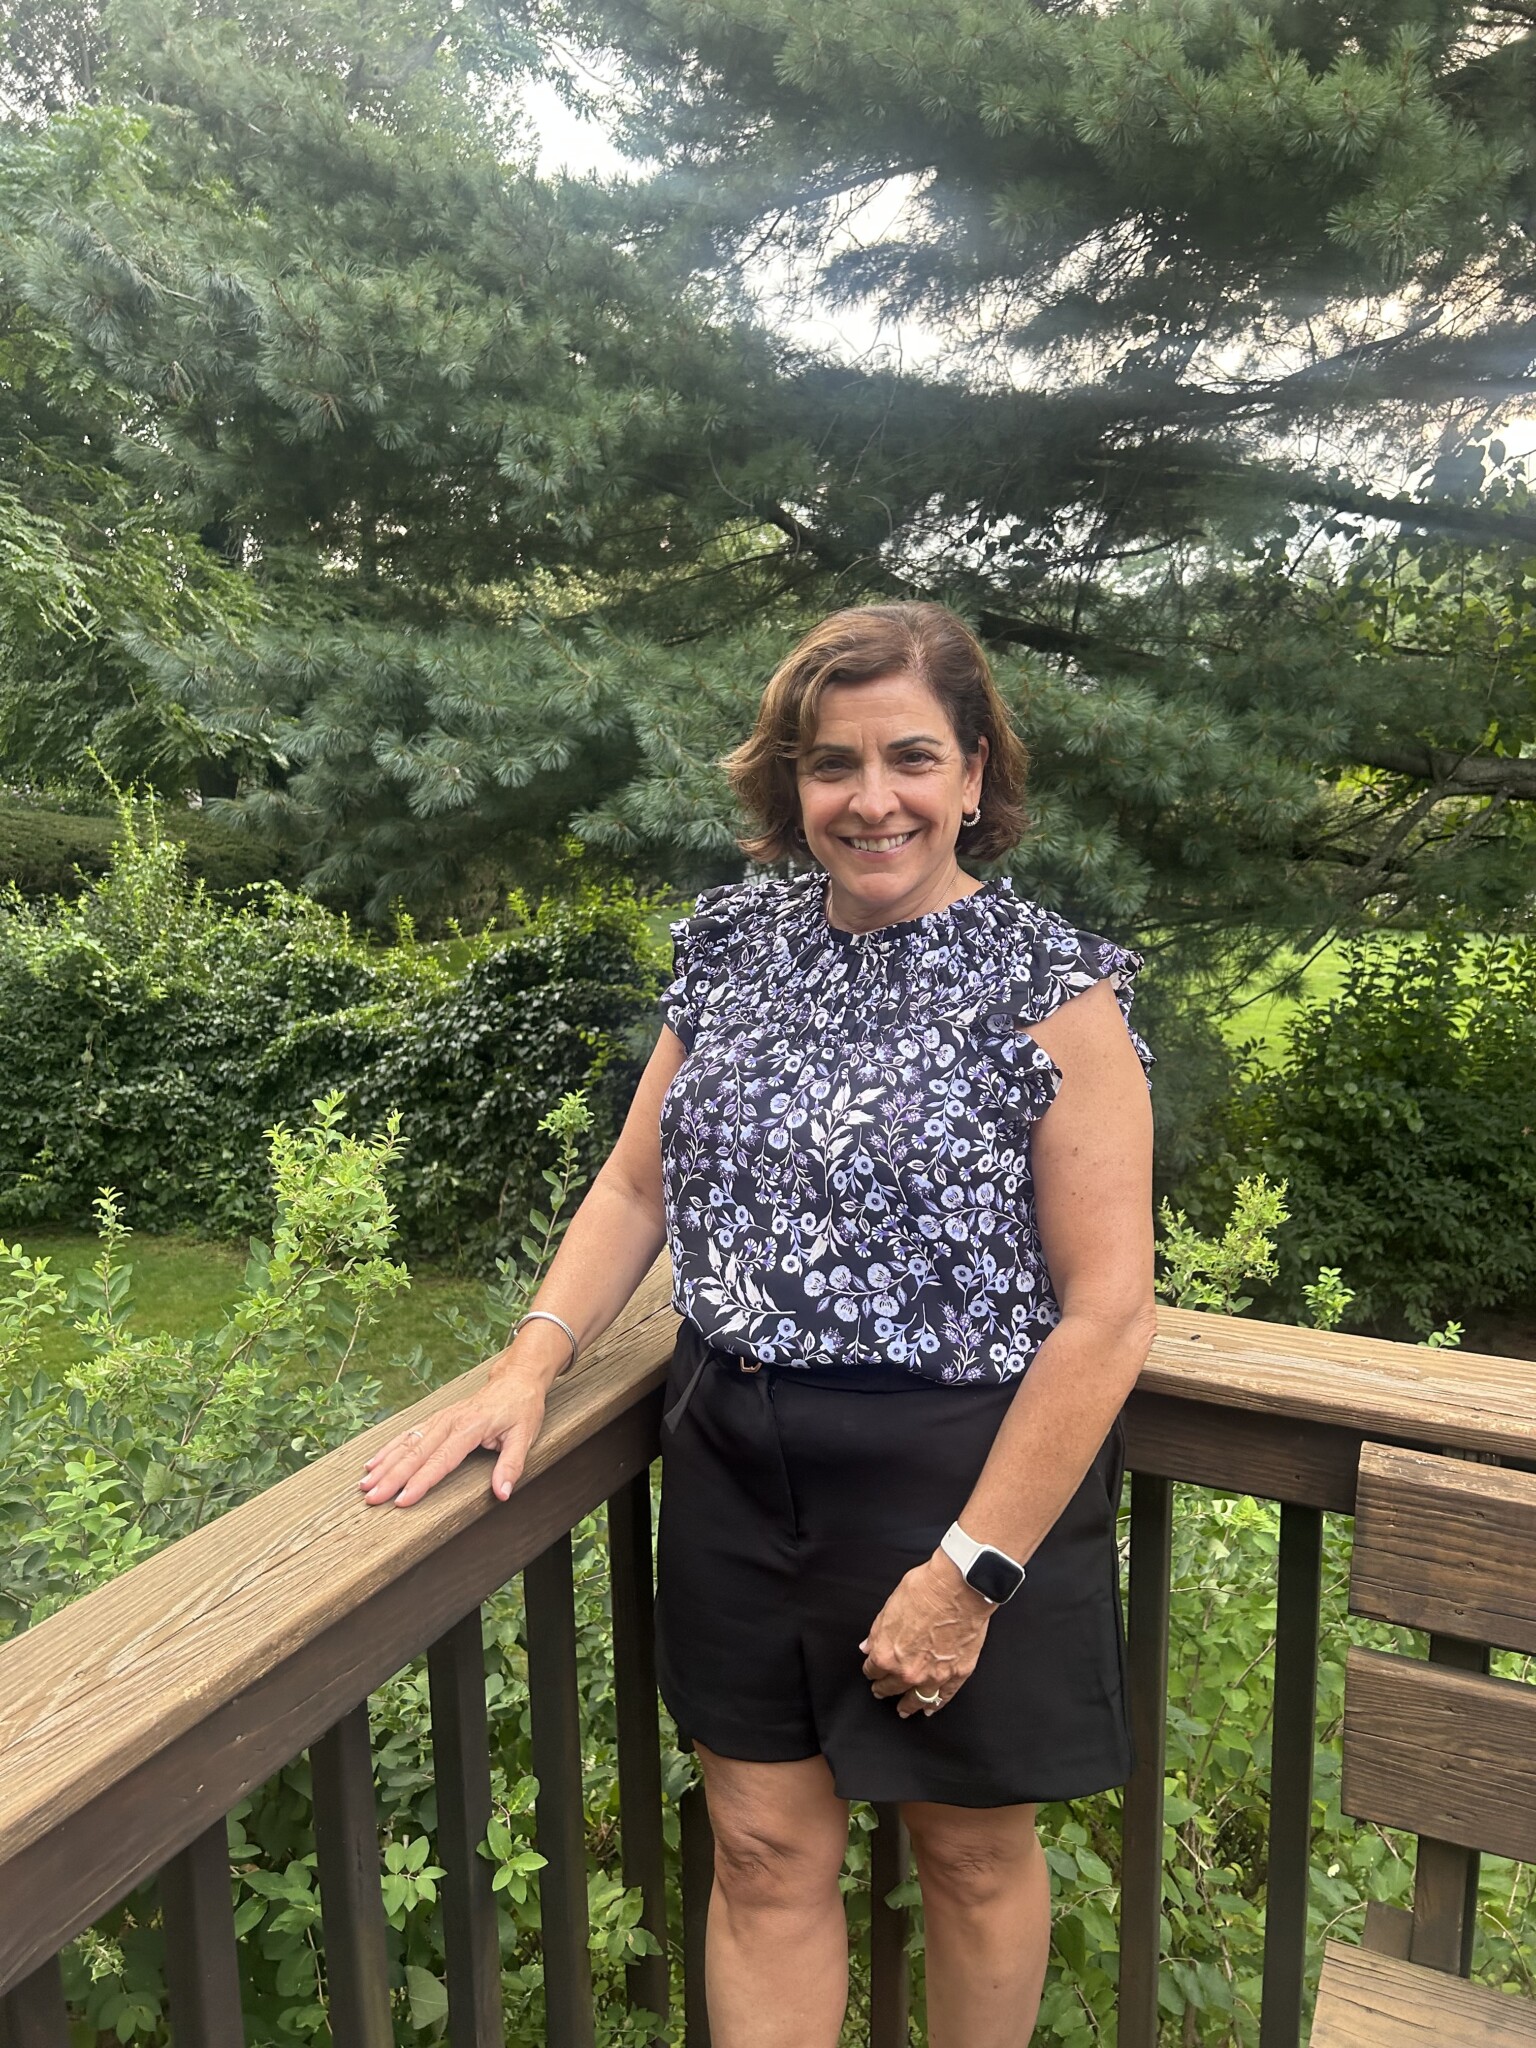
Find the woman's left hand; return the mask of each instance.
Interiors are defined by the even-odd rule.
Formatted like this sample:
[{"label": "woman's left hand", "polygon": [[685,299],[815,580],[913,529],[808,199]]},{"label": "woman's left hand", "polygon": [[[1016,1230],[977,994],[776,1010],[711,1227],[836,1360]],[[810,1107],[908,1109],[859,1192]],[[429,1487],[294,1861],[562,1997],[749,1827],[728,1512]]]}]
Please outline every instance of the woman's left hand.
[{"label": "woman's left hand", "polygon": [[866,1652],[863,1671],[877,1698],[898,1698],[898,1716],[930,1715],[946,1704],[969,1678],[979,1658],[993,1607],[968,1585],[948,1558],[937,1554],[904,1575],[880,1611],[862,1648]]}]

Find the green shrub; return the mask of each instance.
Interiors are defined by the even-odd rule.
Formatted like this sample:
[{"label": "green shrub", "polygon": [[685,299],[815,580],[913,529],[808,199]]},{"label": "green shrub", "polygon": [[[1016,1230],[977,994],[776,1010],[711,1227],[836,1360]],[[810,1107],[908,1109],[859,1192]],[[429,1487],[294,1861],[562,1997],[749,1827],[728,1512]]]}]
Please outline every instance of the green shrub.
[{"label": "green shrub", "polygon": [[[395,1221],[384,1183],[399,1146],[393,1125],[366,1141],[346,1135],[338,1098],[326,1099],[302,1128],[269,1134],[275,1225],[270,1245],[253,1244],[243,1290],[218,1328],[184,1339],[137,1327],[119,1198],[109,1190],[97,1202],[101,1257],[69,1286],[43,1262],[0,1243],[0,1636],[25,1627],[359,1432],[384,1412],[379,1384],[348,1368],[357,1336],[410,1282],[391,1252]],[[298,1759],[236,1808],[229,1824],[247,2037],[253,2048],[328,2042],[307,1759]],[[372,1698],[393,1999],[403,2038],[443,2039],[444,1966],[432,1844],[436,1812],[426,1675],[419,1662],[394,1678]],[[484,1851],[496,1865],[509,2045],[530,2048],[544,2041],[526,1656],[519,1589],[512,1585],[487,1602],[486,1658],[495,1814]],[[646,2040],[643,2023],[620,2013],[623,1965],[650,1944],[618,1872],[616,1744],[604,1551],[595,1523],[576,1531],[578,1639],[585,1709],[594,1971],[605,2040]],[[155,1896],[137,1892],[65,1952],[65,1988],[90,2037],[158,2045],[168,2040],[162,1942]],[[76,1362],[57,1379],[31,1369],[37,1337],[62,1321],[75,1336]],[[573,1188],[573,1154],[563,1144],[545,1236],[521,1285],[535,1282]],[[675,1799],[691,1768],[673,1748],[665,1769]],[[507,1313],[509,1277],[486,1295],[487,1321]],[[579,1102],[557,1109],[555,1137],[580,1130]],[[481,1356],[472,1327],[462,1364]]]},{"label": "green shrub", "polygon": [[339,1087],[365,1123],[400,1112],[400,1151],[393,1184],[405,1241],[414,1249],[483,1262],[517,1240],[552,1153],[540,1120],[567,1093],[587,1091],[594,1118],[585,1156],[598,1159],[614,1138],[648,1039],[661,966],[634,893],[610,889],[517,910],[513,928],[446,949],[420,945],[407,930],[392,946],[359,940],[344,918],[274,883],[226,904],[186,877],[178,848],[163,834],[152,805],[127,805],[111,866],[72,903],[0,895],[0,1227],[87,1221],[97,1187],[112,1182],[136,1227],[242,1235],[265,1226],[271,1206],[261,1162],[261,1133]]},{"label": "green shrub", "polygon": [[1330,999],[1303,1004],[1288,1025],[1285,1057],[1271,1072],[1251,1070],[1230,1111],[1227,1156],[1210,1161],[1207,1178],[1180,1194],[1202,1222],[1220,1214],[1234,1179],[1260,1171],[1287,1184],[1289,1219],[1277,1232],[1281,1268],[1261,1311],[1289,1320],[1305,1320],[1306,1288],[1321,1267],[1338,1269],[1352,1295],[1350,1321],[1421,1334],[1470,1309],[1522,1303],[1536,1293],[1536,944],[1525,938],[1490,941],[1448,931],[1412,943],[1359,941],[1347,949],[1342,984]]},{"label": "green shrub", "polygon": [[[0,885],[12,885],[20,895],[33,899],[70,898],[110,869],[120,828],[116,816],[73,812],[12,796],[0,796]],[[293,865],[248,834],[230,829],[194,810],[177,811],[174,823],[189,873],[215,893],[226,895],[270,879],[297,879]]]}]

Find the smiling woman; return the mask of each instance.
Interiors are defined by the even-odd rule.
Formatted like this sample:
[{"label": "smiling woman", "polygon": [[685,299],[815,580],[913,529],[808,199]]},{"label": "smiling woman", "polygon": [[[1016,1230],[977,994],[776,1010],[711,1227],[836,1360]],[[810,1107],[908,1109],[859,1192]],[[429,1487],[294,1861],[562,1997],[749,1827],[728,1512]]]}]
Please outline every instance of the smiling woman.
[{"label": "smiling woman", "polygon": [[[664,1026],[619,1142],[573,1222],[537,1300],[585,1346],[614,1318],[665,1238],[682,1322],[666,1398],[656,1654],[663,1697],[700,1758],[717,1853],[706,1972],[716,2048],[836,2048],[846,1999],[847,1947],[838,1884],[851,1798],[899,1803],[915,1845],[925,1913],[931,2048],[1025,2048],[1048,1953],[1048,1884],[1035,1807],[1123,1783],[1129,1768],[1115,1543],[1121,1450],[1117,1417],[1152,1335],[1150,1118],[1139,1045],[1126,1026],[1137,956],[962,868],[1018,839],[1024,763],[977,642],[951,613],[926,605],[858,608],[823,621],[769,681],[754,733],[727,766],[759,829],[742,844],[763,862],[800,849],[807,871],[707,892],[674,931],[676,976],[661,1000]],[[366,1499],[410,1504],[478,1442],[498,1449],[493,1485],[506,1495],[541,1424],[546,1387],[571,1355],[563,1335],[535,1322],[492,1367],[484,1395],[382,1452],[363,1481]]]}]

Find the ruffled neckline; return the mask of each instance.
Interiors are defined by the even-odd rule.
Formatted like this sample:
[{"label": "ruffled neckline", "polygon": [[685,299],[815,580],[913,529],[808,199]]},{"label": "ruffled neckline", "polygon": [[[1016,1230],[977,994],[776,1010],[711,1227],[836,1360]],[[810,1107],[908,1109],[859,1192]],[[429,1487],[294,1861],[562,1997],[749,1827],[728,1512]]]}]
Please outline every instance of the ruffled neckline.
[{"label": "ruffled neckline", "polygon": [[846,930],[832,924],[826,908],[831,881],[822,870],[812,870],[793,880],[790,886],[799,896],[798,908],[813,935],[833,947],[881,950],[913,941],[946,943],[963,930],[988,921],[987,914],[1000,899],[1013,896],[1011,879],[1005,876],[984,880],[979,888],[945,906],[909,919],[895,920],[861,931]]}]

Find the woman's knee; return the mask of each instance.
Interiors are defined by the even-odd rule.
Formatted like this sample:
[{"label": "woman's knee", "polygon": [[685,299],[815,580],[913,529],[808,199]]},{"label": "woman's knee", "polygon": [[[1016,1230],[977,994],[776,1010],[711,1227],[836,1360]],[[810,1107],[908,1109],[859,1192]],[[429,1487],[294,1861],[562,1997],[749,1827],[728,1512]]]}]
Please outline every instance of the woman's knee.
[{"label": "woman's knee", "polygon": [[847,1808],[831,1791],[830,1773],[824,1786],[799,1765],[719,1767],[726,1760],[712,1759],[705,1767],[706,1791],[714,1841],[714,1869],[717,1886],[731,1905],[754,1910],[824,1909],[828,1892],[835,1893],[846,1848]]},{"label": "woman's knee", "polygon": [[907,1815],[925,1904],[947,1903],[962,1911],[983,1911],[1002,1902],[1021,1898],[1043,1874],[1043,1854],[1034,1828],[1034,1809],[908,1809]]}]

